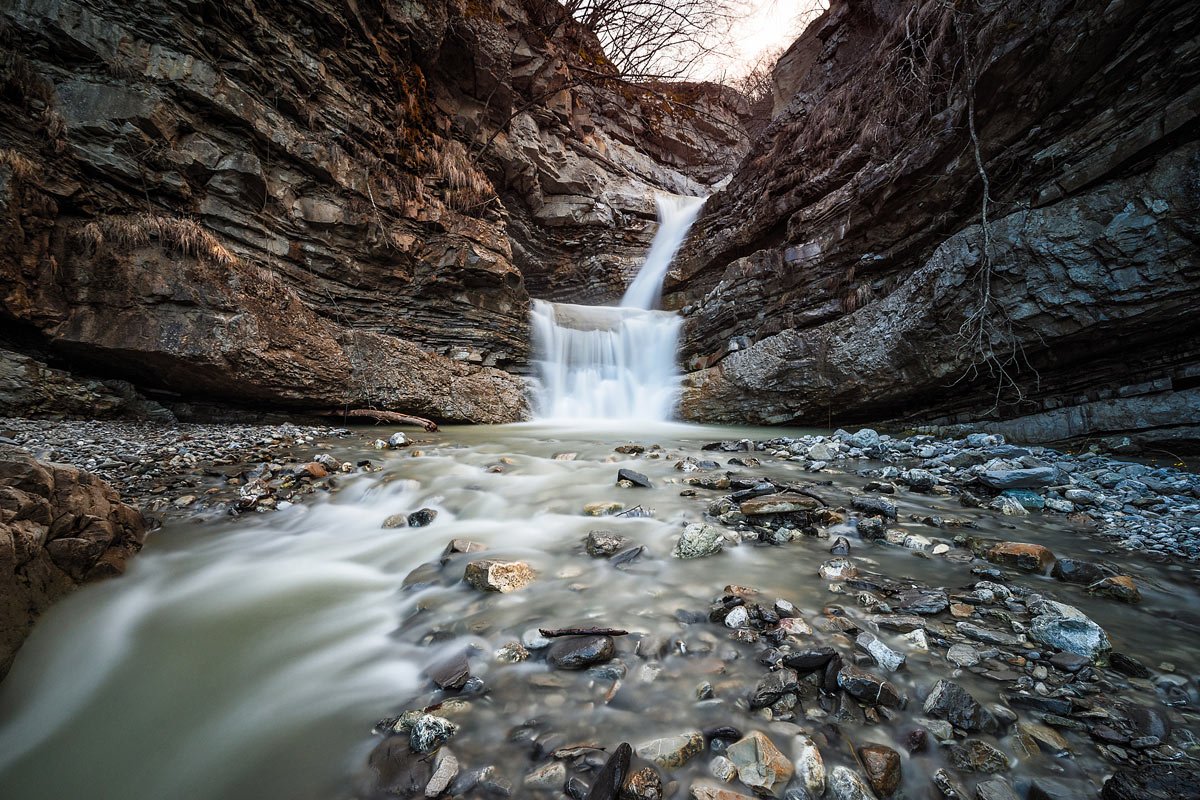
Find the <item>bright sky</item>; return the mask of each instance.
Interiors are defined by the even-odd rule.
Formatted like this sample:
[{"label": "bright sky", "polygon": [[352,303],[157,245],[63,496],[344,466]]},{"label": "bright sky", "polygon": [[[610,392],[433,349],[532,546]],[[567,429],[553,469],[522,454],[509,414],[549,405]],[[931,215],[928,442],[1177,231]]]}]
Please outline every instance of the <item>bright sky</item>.
[{"label": "bright sky", "polygon": [[744,71],[755,62],[760,54],[771,48],[787,48],[799,35],[805,23],[815,16],[817,11],[828,6],[828,0],[744,0],[748,12],[734,27],[733,38],[737,45],[737,52],[729,55],[728,61],[713,67],[711,74],[703,77],[718,78],[722,71],[728,71],[731,76]]}]

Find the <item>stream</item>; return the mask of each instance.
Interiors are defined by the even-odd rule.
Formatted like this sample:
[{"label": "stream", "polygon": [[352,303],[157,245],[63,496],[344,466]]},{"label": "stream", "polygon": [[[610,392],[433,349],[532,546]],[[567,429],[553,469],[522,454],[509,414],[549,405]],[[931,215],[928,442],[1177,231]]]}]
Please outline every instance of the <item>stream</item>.
[{"label": "stream", "polygon": [[[867,477],[830,468],[815,477],[797,463],[753,451],[761,466],[730,464],[731,454],[700,450],[709,441],[799,436],[802,432],[657,424],[531,425],[453,427],[420,436],[411,449],[368,452],[334,441],[327,452],[344,461],[371,459],[381,470],[346,476],[337,491],[271,514],[170,524],[153,535],[125,577],[85,588],[58,604],[40,621],[0,690],[0,795],[7,799],[332,800],[376,796],[366,759],[382,738],[371,730],[378,720],[459,696],[436,690],[422,671],[466,649],[475,683],[441,711],[461,727],[449,743],[463,771],[492,765],[494,782],[467,795],[562,796],[522,785],[527,774],[551,761],[550,750],[582,744],[605,748],[719,726],[762,731],[787,755],[793,722],[817,737],[826,766],[855,764],[851,747],[884,743],[903,753],[903,791],[910,797],[932,796],[931,774],[948,763],[945,747],[909,754],[904,742],[923,715],[920,702],[938,678],[953,679],[990,707],[1017,676],[987,677],[986,670],[1027,672],[997,659],[960,671],[935,642],[925,651],[870,623],[876,611],[858,602],[855,591],[816,574],[830,556],[831,537],[846,534],[857,569],[957,592],[979,580],[970,570],[990,565],[955,547],[945,557],[857,538],[849,521],[778,546],[746,541],[709,557],[685,561],[671,556],[673,538],[730,490],[687,489],[685,478],[715,472],[787,482],[820,477],[833,495],[861,491]],[[836,722],[824,697],[804,698],[791,712],[749,711],[745,699],[767,670],[757,659],[766,646],[706,618],[728,583],[755,588],[764,606],[784,598],[816,629],[793,644],[832,647],[856,664],[849,638],[817,624],[833,606],[907,656],[906,667],[887,676],[910,702],[889,716]],[[1016,574],[1012,582],[1077,606],[1106,630],[1115,650],[1135,656],[1187,693],[1200,667],[1193,630],[1171,619],[1174,610],[1196,607],[1195,577],[1189,569],[1121,554],[1120,570],[1136,577],[1144,600],[1128,606],[1038,574]],[[958,532],[911,520],[933,514],[962,521],[972,535],[1044,544],[1058,556],[1112,561],[1112,552],[1061,515],[1007,517],[987,508],[963,508],[956,496],[896,492],[900,526],[946,543]],[[584,671],[553,670],[535,650],[520,664],[498,660],[495,652],[539,628],[613,626],[626,629],[613,660]],[[1071,751],[1022,754],[1008,728],[1000,737],[978,734],[1012,759],[1004,774],[1018,786],[1041,775],[1096,788],[1111,771],[1085,730],[1059,729]],[[537,573],[533,583],[507,594],[481,593],[461,582],[464,565],[479,553],[454,555],[440,569],[429,568],[454,538],[483,544],[488,557],[524,561]],[[583,550],[586,535],[597,528],[615,532],[647,548],[639,557],[618,567]],[[685,797],[691,783],[709,777],[709,762],[723,746],[713,739],[711,750],[662,775],[669,797]],[[1132,702],[1162,709],[1163,688],[1146,681],[1118,690]],[[584,506],[607,501],[652,510],[653,516],[588,516]],[[438,511],[426,527],[381,528],[386,517],[425,508]],[[598,749],[568,762],[568,773],[589,779],[606,754]],[[615,474],[623,466],[645,474],[653,488],[619,488]],[[686,456],[718,459],[720,469],[688,474],[675,467]],[[614,452],[629,443],[648,448],[644,455]],[[1105,669],[1103,678],[1119,687],[1123,676]],[[698,699],[697,686],[708,683],[712,699]],[[429,581],[404,581],[417,568]]]}]

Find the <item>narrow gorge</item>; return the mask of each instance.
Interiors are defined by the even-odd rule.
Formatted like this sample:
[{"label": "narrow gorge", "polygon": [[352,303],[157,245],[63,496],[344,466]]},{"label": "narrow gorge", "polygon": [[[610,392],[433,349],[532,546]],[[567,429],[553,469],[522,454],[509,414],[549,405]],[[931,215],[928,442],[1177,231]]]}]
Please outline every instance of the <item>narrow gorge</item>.
[{"label": "narrow gorge", "polygon": [[1200,800],[1200,225],[1200,8],[1181,0],[661,0],[146,0],[7,0],[0,7],[0,789],[3,800],[394,800],[400,798],[627,800]]}]

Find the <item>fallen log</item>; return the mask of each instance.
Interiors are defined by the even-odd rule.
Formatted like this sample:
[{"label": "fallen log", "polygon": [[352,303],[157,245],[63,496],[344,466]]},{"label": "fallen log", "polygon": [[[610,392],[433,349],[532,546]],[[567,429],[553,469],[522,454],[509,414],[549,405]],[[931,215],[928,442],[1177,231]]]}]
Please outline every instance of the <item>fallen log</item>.
[{"label": "fallen log", "polygon": [[384,423],[421,426],[426,432],[435,432],[439,430],[437,424],[428,419],[412,415],[396,412],[372,409],[341,409],[337,410],[317,411],[309,412],[318,416],[372,419],[377,422]]}]

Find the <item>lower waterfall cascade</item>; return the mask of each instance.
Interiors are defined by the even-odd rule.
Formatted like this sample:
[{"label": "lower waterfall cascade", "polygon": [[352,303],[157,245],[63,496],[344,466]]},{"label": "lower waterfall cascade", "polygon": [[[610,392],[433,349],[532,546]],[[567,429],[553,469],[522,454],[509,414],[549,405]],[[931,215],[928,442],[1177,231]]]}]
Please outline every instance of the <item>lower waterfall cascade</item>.
[{"label": "lower waterfall cascade", "polygon": [[646,259],[618,306],[588,306],[533,300],[531,320],[535,372],[534,411],[538,419],[571,419],[661,421],[671,418],[677,401],[680,377],[676,357],[682,319],[673,312],[655,310],[667,270],[707,198],[660,194],[656,196],[659,226]]}]

